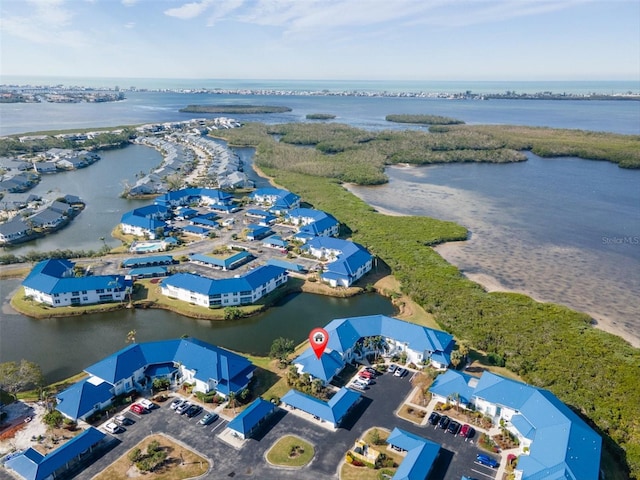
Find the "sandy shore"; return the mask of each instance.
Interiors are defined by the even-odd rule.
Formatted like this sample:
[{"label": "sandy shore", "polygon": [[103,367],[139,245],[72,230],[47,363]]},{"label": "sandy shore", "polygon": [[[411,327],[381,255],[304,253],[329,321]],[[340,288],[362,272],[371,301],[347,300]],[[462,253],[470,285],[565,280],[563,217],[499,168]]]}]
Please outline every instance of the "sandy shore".
[{"label": "sandy shore", "polygon": [[[538,297],[534,292],[527,290],[519,290],[506,288],[499,280],[491,276],[483,273],[462,273],[470,280],[481,285],[487,292],[507,292],[523,294],[530,297],[539,302],[549,302],[549,300]],[[613,319],[586,311],[583,312],[591,316],[595,321],[594,326],[599,329],[615,335],[621,337],[635,347],[640,349],[640,339],[629,334],[623,329],[619,327]],[[450,263],[455,264],[452,260],[453,253],[456,253],[464,242],[449,242],[435,247],[434,250]]]}]

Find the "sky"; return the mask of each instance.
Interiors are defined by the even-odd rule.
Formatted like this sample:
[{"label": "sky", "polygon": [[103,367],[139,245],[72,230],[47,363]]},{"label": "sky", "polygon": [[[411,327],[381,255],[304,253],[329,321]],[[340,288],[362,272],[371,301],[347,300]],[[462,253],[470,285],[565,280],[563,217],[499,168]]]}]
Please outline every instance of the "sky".
[{"label": "sky", "polygon": [[367,80],[640,80],[640,0],[631,0],[177,0],[1,0],[0,5],[0,84],[5,76],[216,79]]}]

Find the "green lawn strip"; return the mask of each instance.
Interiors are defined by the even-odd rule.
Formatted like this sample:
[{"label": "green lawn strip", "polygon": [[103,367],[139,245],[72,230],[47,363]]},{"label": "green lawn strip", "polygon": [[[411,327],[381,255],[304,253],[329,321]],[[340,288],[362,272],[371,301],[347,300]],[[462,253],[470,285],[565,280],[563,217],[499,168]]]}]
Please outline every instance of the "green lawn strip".
[{"label": "green lawn strip", "polygon": [[[302,467],[310,462],[314,455],[314,449],[312,445],[299,437],[292,435],[288,435],[281,438],[267,451],[266,456],[268,462],[274,465],[290,467]],[[292,456],[294,447],[301,447],[302,451],[298,448]]]}]

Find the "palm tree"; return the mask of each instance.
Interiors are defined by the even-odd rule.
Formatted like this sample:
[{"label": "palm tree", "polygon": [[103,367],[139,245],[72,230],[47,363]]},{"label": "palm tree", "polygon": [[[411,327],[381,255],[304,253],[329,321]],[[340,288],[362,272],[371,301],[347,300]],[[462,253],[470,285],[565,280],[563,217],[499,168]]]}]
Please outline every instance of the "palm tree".
[{"label": "palm tree", "polygon": [[236,400],[236,396],[234,392],[230,392],[228,396],[228,402],[227,407],[233,409],[233,413],[235,414],[236,412],[235,408],[236,408],[237,401]]}]

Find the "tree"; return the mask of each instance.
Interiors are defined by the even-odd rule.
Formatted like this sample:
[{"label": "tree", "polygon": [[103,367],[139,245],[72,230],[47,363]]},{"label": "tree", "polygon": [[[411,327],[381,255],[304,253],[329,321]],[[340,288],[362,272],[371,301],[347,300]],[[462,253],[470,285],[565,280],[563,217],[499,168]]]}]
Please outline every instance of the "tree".
[{"label": "tree", "polygon": [[40,366],[38,364],[22,359],[20,363],[14,362],[6,362],[0,364],[0,388],[4,390],[15,398],[17,393],[27,388],[33,388],[42,386],[44,380]]},{"label": "tree", "polygon": [[230,392],[227,398],[228,398],[228,401],[227,408],[231,408],[233,409],[233,413],[235,414],[235,410],[237,403],[235,392]]},{"label": "tree", "polygon": [[450,356],[451,364],[457,369],[463,358],[463,356],[460,351],[461,350],[455,350],[453,351],[452,351]]},{"label": "tree", "polygon": [[295,344],[294,340],[281,337],[274,339],[271,347],[269,356],[271,358],[278,359],[282,368],[288,363],[288,358],[290,354],[294,352]]}]

